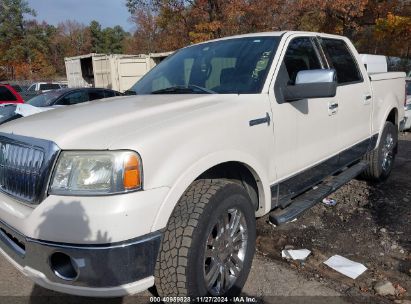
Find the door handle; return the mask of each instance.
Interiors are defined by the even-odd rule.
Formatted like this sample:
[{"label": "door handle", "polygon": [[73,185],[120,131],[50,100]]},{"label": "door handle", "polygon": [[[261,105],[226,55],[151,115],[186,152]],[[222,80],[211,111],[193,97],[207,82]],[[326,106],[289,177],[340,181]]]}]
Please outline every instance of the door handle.
[{"label": "door handle", "polygon": [[371,94],[368,94],[368,93],[364,95],[364,102],[365,104],[369,104],[370,103],[372,98]]},{"label": "door handle", "polygon": [[339,107],[338,103],[331,103],[333,104],[329,104],[329,108],[330,110],[334,110],[338,108]]},{"label": "door handle", "polygon": [[261,124],[267,123],[268,127],[270,125],[271,119],[269,113],[267,112],[265,117],[251,120],[249,121],[249,125],[250,127]]},{"label": "door handle", "polygon": [[328,112],[329,116],[332,116],[337,114],[338,113],[338,109],[339,105],[337,102],[332,102],[334,103],[329,103],[328,108],[329,108]]}]

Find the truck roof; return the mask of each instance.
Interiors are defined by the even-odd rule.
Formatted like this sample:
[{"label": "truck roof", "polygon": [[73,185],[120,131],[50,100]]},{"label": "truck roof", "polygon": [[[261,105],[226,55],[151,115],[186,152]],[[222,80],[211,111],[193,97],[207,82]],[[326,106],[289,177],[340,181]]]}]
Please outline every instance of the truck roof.
[{"label": "truck roof", "polygon": [[349,39],[345,37],[340,35],[336,35],[323,33],[316,32],[300,31],[270,31],[268,32],[261,32],[244,34],[229,36],[211,40],[206,41],[198,43],[192,45],[197,45],[206,43],[214,41],[226,40],[231,39],[241,38],[252,37],[270,37],[268,36],[278,37],[282,36],[286,34],[293,35],[291,34],[308,35],[313,35],[313,33],[319,35],[317,36],[332,38],[345,39]]}]

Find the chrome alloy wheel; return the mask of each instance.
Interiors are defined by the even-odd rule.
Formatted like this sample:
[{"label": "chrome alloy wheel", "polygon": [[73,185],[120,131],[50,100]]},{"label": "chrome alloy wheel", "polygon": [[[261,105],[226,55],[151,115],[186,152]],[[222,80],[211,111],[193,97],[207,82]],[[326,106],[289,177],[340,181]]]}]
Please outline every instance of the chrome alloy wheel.
[{"label": "chrome alloy wheel", "polygon": [[391,166],[394,158],[394,154],[395,142],[392,134],[388,133],[385,139],[384,146],[383,144],[382,151],[382,168],[386,173],[390,168]]},{"label": "chrome alloy wheel", "polygon": [[247,247],[247,226],[245,218],[242,212],[239,209],[233,208],[228,210],[218,218],[211,231],[207,239],[204,258],[204,277],[207,289],[210,294],[214,296],[222,295],[230,289],[235,283],[242,271]]}]

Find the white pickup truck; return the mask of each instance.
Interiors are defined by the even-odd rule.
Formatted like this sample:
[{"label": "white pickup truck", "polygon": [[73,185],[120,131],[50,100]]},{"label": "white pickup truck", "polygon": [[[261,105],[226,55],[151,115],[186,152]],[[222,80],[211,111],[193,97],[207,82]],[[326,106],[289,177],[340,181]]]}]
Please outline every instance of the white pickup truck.
[{"label": "white pickup truck", "polygon": [[397,149],[398,128],[404,117],[405,73],[387,73],[368,75],[363,64],[358,63],[358,54],[350,41],[344,37],[308,32],[269,32],[230,37],[186,47],[159,64],[132,88],[138,95],[87,103],[23,118],[0,127],[0,252],[24,274],[43,287],[75,295],[113,297],[140,292],[155,285],[160,296],[225,296],[237,294],[246,282],[255,250],[256,228],[255,218],[269,214],[270,221],[279,225],[295,218],[357,175],[380,182],[389,176]]}]

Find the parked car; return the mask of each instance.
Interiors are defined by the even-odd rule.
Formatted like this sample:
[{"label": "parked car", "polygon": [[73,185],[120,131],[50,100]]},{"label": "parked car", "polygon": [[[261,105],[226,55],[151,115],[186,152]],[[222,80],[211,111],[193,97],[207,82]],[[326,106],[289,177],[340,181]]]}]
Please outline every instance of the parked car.
[{"label": "parked car", "polygon": [[24,103],[23,99],[22,98],[18,92],[11,86],[7,84],[0,84],[0,104],[12,103],[16,104],[17,103]]},{"label": "parked car", "polygon": [[65,88],[67,89],[59,89],[54,91],[50,91],[34,97],[30,99],[27,103],[33,106],[38,107],[44,107],[63,106],[72,105],[89,101],[100,99],[113,97],[118,96],[123,96],[120,92],[108,89],[92,88],[79,88],[71,89]]},{"label": "parked car", "polygon": [[43,82],[39,82],[31,85],[27,90],[27,91],[32,92],[37,91],[35,92],[42,91],[40,92],[45,92],[53,90],[56,90],[61,88],[61,85],[57,83],[49,83]]},{"label": "parked car", "polygon": [[46,92],[53,90],[57,90],[62,88],[61,84],[56,83],[38,82],[39,83],[34,83],[28,87],[28,89],[22,92],[22,96],[24,100],[28,100],[33,97]]},{"label": "parked car", "polygon": [[406,101],[404,106],[405,114],[405,120],[403,129],[406,130],[411,130],[411,78],[408,78],[406,81]]},{"label": "parked car", "polygon": [[50,91],[34,97],[22,106],[8,104],[4,106],[0,106],[0,124],[1,124],[20,118],[29,116],[52,109],[59,108],[57,107],[72,105],[94,100],[113,97],[123,95],[119,92],[107,89],[98,89],[80,88],[78,89],[61,89],[53,91]]},{"label": "parked car", "polygon": [[304,32],[271,32],[236,36],[192,45],[179,51],[152,69],[132,88],[138,95],[54,110],[3,125],[0,131],[0,199],[1,253],[26,275],[41,286],[61,292],[86,296],[115,297],[142,291],[154,285],[160,296],[181,296],[184,301],[196,300],[188,297],[233,295],[241,291],[250,270],[255,249],[256,218],[269,214],[269,220],[277,226],[293,220],[359,174],[368,180],[383,181],[389,177],[396,156],[399,125],[404,119],[405,73],[388,73],[368,74],[350,40],[342,36]]}]

